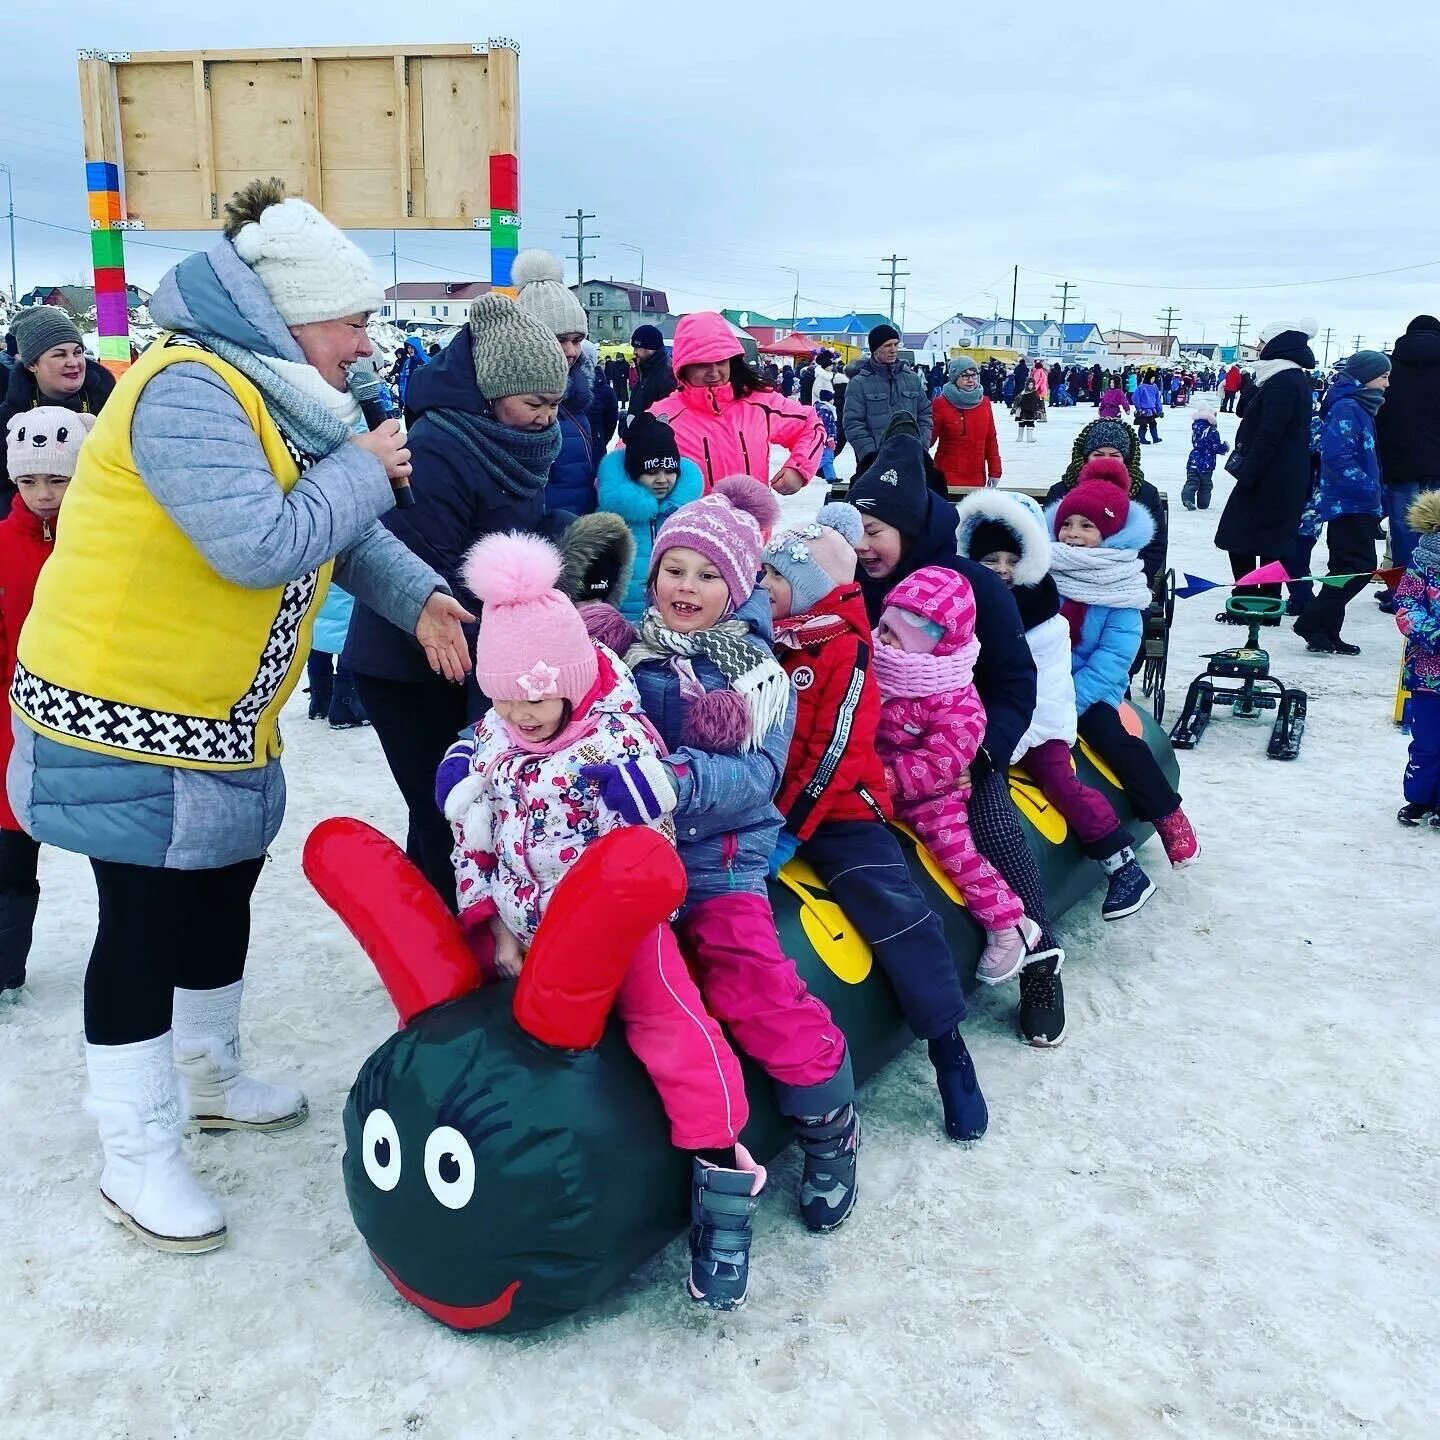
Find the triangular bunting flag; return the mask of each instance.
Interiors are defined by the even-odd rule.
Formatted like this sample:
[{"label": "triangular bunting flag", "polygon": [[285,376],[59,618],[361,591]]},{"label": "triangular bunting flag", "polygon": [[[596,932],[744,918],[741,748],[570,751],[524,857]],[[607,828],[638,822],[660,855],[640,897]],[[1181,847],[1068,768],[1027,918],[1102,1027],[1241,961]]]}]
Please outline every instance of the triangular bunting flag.
[{"label": "triangular bunting flag", "polygon": [[1237,578],[1234,584],[1239,585],[1250,585],[1271,584],[1285,582],[1291,579],[1282,562],[1273,561]]},{"label": "triangular bunting flag", "polygon": [[1188,598],[1216,588],[1222,588],[1220,582],[1216,582],[1184,572],[1185,585],[1176,588],[1175,593],[1178,598]]},{"label": "triangular bunting flag", "polygon": [[1373,578],[1380,580],[1388,589],[1394,589],[1405,573],[1405,569],[1401,567],[1396,567],[1376,571]]},{"label": "triangular bunting flag", "polygon": [[1314,581],[1320,585],[1335,588],[1342,587],[1358,576],[1341,574],[1339,575],[1329,575],[1313,577]]}]

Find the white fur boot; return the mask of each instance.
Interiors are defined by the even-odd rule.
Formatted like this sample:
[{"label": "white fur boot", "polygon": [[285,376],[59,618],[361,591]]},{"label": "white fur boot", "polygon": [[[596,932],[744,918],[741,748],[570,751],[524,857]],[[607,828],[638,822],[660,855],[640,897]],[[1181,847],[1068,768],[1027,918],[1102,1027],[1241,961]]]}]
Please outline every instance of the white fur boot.
[{"label": "white fur boot", "polygon": [[173,1252],[201,1252],[216,1249],[226,1242],[226,1224],[220,1208],[191,1172],[181,1150],[182,1116],[172,1051],[172,1038],[169,1032],[155,1039],[118,1046],[85,1045],[90,1087],[84,1106],[97,1121],[105,1160],[99,1184],[103,1212],[156,1249]]},{"label": "white fur boot", "polygon": [[302,1124],[309,1114],[305,1095],[294,1085],[268,1083],[243,1074],[240,1055],[239,1018],[244,980],[214,990],[175,989],[173,1009],[174,1060],[190,1119],[201,1130],[239,1129],[270,1132],[286,1130]]}]

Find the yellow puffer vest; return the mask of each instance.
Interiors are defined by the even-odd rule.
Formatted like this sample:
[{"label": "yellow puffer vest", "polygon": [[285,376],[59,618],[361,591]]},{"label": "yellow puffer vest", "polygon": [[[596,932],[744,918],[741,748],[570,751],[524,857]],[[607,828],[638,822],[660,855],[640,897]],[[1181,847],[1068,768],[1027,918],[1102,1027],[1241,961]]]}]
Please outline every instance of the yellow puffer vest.
[{"label": "yellow puffer vest", "polygon": [[27,725],[57,742],[137,761],[214,771],[260,768],[282,752],[276,717],[295,687],[310,647],[313,619],[329,585],[332,563],[283,586],[251,590],[219,576],[151,494],[137,471],[130,442],[133,415],[145,384],[169,364],[198,363],[216,372],[234,393],[250,422],[277,484],[288,492],[302,472],[255,385],[229,364],[180,335],[157,339],[121,379],[82,449],[54,554],[43,571],[20,642],[11,705]]}]

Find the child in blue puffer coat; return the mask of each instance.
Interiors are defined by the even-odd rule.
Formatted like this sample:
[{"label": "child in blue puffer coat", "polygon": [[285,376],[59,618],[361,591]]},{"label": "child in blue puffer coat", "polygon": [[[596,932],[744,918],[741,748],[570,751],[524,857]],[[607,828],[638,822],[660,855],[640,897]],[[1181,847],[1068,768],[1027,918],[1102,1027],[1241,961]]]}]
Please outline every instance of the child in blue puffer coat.
[{"label": "child in blue puffer coat", "polygon": [[1218,457],[1229,452],[1231,446],[1220,437],[1215,411],[1208,406],[1203,405],[1198,408],[1192,424],[1192,448],[1187,458],[1185,483],[1182,492],[1182,500],[1186,510],[1208,509],[1212,495],[1214,475]]},{"label": "child in blue puffer coat", "polygon": [[[851,1067],[844,1037],[822,1002],[808,992],[780,946],[765,882],[782,819],[773,802],[784,775],[796,708],[795,692],[773,654],[769,595],[757,583],[764,545],[779,517],[779,504],[767,486],[747,477],[722,478],[708,495],[680,508],[657,531],[649,577],[651,602],[625,655],[646,713],[670,752],[663,762],[678,800],[673,813],[678,851],[688,876],[688,896],[674,927],[710,1012],[724,1023],[738,1048],[751,1056],[773,1080],[780,1108],[794,1123],[804,1156],[800,1214],[810,1230],[829,1231],[842,1223],[854,1206],[859,1132]],[[695,1191],[695,1224],[738,1230],[735,1201],[758,1193],[764,1177],[710,1167]]]},{"label": "child in blue puffer coat", "polygon": [[1062,598],[1061,611],[1069,627],[1079,735],[1114,771],[1138,819],[1154,823],[1173,868],[1182,868],[1199,858],[1200,847],[1175,791],[1144,742],[1126,731],[1120,712],[1129,681],[1131,666],[1143,637],[1143,613],[1152,598],[1138,553],[1153,536],[1154,522],[1143,505],[1132,505],[1127,491],[1102,479],[1083,480],[1047,512],[1053,538],[1051,574]]},{"label": "child in blue puffer coat", "polygon": [[681,458],[672,428],[649,413],[642,413],[629,425],[623,448],[608,452],[601,463],[597,479],[599,508],[623,519],[635,540],[635,556],[630,582],[618,607],[627,619],[637,623],[645,612],[654,539],[662,524],[682,506],[700,498],[704,489],[704,476],[694,461]]}]

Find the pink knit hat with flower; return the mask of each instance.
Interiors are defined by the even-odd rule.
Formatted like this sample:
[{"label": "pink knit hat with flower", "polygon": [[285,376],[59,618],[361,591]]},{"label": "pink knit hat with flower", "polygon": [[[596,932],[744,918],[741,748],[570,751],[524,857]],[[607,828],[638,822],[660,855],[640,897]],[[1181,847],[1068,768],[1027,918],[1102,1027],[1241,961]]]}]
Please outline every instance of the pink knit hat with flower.
[{"label": "pink knit hat with flower", "polygon": [[666,550],[687,547],[707,557],[721,573],[735,608],[741,606],[754,591],[761,568],[761,552],[780,516],[780,505],[768,487],[749,477],[739,476],[720,479],[710,493],[681,507],[662,524],[655,538],[650,579],[652,585]]},{"label": "pink knit hat with flower", "polygon": [[976,607],[972,587],[967,579],[954,571],[938,566],[928,566],[917,570],[887,593],[884,599],[884,607],[900,609],[942,627],[944,632],[932,652],[941,656],[954,653],[973,640],[976,620]]},{"label": "pink knit hat with flower", "polygon": [[550,543],[534,535],[515,533],[486,536],[466,556],[462,578],[483,606],[475,656],[476,682],[491,700],[537,701],[559,697],[577,706],[597,683],[598,667],[596,652],[577,608],[554,586],[564,569],[561,555]]}]

